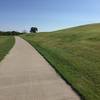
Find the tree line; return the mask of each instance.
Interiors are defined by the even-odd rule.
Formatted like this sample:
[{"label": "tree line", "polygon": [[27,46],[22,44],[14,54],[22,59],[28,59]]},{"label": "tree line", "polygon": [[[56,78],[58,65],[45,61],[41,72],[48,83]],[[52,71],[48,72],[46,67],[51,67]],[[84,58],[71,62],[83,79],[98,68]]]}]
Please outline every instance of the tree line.
[{"label": "tree line", "polygon": [[6,32],[0,31],[0,36],[7,36],[14,35],[18,35],[25,34],[20,32],[14,31],[8,31]]},{"label": "tree line", "polygon": [[[24,31],[22,32],[13,31],[9,31],[3,32],[5,31],[0,31],[0,36],[5,36],[16,35],[20,35],[28,33]],[[30,32],[31,33],[37,33],[38,32],[38,28],[36,27],[31,27]]]}]

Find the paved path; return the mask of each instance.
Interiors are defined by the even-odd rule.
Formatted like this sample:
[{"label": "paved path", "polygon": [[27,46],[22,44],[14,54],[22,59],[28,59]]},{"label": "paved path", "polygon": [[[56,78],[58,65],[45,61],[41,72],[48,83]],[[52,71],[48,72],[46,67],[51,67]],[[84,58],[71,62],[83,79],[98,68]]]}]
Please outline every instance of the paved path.
[{"label": "paved path", "polygon": [[77,95],[71,88],[71,87],[64,82],[54,70],[44,59],[33,47],[24,40],[18,37],[16,37],[16,41],[15,45],[8,55],[5,58],[0,64],[0,100],[80,100],[80,99]]}]

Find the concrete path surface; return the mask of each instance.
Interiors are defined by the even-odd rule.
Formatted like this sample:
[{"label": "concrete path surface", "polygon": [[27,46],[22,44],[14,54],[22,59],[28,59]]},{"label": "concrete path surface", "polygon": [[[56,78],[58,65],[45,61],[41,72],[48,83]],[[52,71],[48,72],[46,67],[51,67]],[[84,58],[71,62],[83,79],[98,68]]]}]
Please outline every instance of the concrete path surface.
[{"label": "concrete path surface", "polygon": [[16,37],[16,42],[13,48],[10,52],[0,64],[0,100],[80,100],[79,96],[72,90],[70,86],[65,83],[54,70],[39,53],[28,43],[24,40],[19,37]]}]

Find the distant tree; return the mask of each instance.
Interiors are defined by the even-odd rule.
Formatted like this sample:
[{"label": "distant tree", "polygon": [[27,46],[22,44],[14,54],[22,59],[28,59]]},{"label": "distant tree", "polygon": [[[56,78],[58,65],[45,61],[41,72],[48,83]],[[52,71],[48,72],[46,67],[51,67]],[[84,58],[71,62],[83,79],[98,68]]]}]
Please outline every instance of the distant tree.
[{"label": "distant tree", "polygon": [[32,33],[36,33],[38,30],[38,28],[36,27],[31,27],[30,32]]}]

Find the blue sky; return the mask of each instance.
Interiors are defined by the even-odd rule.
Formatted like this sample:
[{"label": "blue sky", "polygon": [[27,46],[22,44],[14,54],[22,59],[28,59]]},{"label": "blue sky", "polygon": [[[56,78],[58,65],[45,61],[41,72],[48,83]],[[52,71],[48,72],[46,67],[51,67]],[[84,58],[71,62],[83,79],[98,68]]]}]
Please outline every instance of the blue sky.
[{"label": "blue sky", "polygon": [[63,28],[66,28],[71,26],[75,26],[83,24],[92,23],[96,23],[100,22],[100,0],[0,0],[0,30],[5,30],[3,31],[10,30],[14,30],[18,31],[29,30],[31,26],[36,26],[38,27],[40,31],[51,31]]}]

